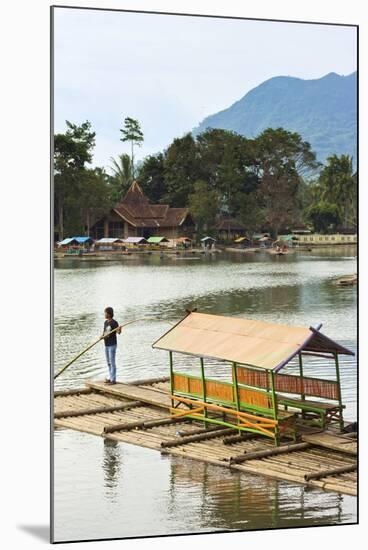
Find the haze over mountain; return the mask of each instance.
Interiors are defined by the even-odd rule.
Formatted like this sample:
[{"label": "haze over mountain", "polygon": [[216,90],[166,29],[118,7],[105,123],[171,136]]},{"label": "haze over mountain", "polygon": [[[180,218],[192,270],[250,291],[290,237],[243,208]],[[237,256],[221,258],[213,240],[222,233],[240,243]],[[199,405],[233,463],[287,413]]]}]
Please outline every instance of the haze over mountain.
[{"label": "haze over mountain", "polygon": [[196,135],[208,128],[219,128],[231,130],[250,138],[255,137],[268,127],[276,128],[280,127],[300,133],[304,139],[310,143],[320,162],[324,162],[329,155],[336,154],[347,154],[352,155],[356,167],[357,141],[357,72],[346,76],[330,73],[319,79],[308,80],[287,76],[280,76],[269,79],[250,91],[227,109],[207,117],[192,131]]}]

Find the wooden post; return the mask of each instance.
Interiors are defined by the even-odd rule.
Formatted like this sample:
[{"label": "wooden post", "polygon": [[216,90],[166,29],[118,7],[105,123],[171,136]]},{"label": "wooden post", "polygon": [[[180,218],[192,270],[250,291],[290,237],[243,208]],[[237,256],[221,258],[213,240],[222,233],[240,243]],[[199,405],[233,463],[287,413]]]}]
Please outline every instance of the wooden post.
[{"label": "wooden post", "polygon": [[[235,362],[232,364],[233,374],[233,391],[235,399],[237,411],[240,411],[239,392],[238,391],[237,369],[237,366]],[[241,434],[241,430],[239,430],[239,435]],[[238,419],[238,424],[239,422],[239,417]]]},{"label": "wooden post", "polygon": [[[305,398],[304,388],[303,371],[303,366],[302,353],[300,352],[298,353],[299,363],[299,373],[301,380],[301,399],[304,400]],[[302,418],[304,418],[305,414],[303,409],[301,413]]]},{"label": "wooden post", "polygon": [[[205,378],[204,361],[202,357],[200,359],[201,372],[202,388],[203,401],[206,403],[206,385]],[[207,410],[205,406],[204,411],[204,416],[207,417]],[[207,423],[205,420],[204,424],[207,429]]]},{"label": "wooden post", "polygon": [[[275,390],[275,387],[274,374],[273,370],[270,370],[271,394],[272,392],[272,402],[274,415],[274,419],[278,421],[278,413],[277,398]],[[275,426],[275,436],[274,438],[276,446],[280,445],[279,444],[279,425]]]},{"label": "wooden post", "polygon": [[107,218],[105,218],[104,221],[104,237],[107,238],[109,237],[109,223]]},{"label": "wooden post", "polygon": [[340,426],[340,430],[342,433],[344,426],[343,416],[342,409],[343,411],[343,406],[341,392],[340,374],[339,365],[338,355],[336,351],[334,354],[336,370],[336,379],[338,387],[338,398],[340,410],[339,421]]},{"label": "wooden post", "polygon": [[[170,350],[169,355],[170,375],[170,392],[171,396],[173,395],[174,391],[174,381],[173,362],[173,354]],[[175,399],[171,398],[171,406],[174,407],[174,400]]]}]

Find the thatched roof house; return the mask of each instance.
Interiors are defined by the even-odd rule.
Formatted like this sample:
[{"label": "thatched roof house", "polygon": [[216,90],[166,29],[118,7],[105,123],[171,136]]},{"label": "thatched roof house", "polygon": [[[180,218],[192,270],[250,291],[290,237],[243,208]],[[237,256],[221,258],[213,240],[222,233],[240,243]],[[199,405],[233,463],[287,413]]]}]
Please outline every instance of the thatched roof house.
[{"label": "thatched roof house", "polygon": [[186,235],[192,236],[195,230],[195,225],[192,216],[187,208],[172,208],[168,205],[161,204],[151,205],[148,199],[139,185],[135,180],[124,197],[105,217],[97,222],[92,228],[91,235],[96,238],[109,237],[127,238],[130,236],[141,236],[147,238],[151,236],[165,235],[169,239],[174,239],[179,236]]}]

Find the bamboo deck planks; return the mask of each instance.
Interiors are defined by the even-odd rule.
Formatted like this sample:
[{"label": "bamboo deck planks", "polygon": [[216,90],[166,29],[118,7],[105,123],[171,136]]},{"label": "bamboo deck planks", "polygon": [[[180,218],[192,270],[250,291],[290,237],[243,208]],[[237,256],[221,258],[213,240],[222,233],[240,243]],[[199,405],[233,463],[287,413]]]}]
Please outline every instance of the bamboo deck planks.
[{"label": "bamboo deck planks", "polygon": [[357,476],[355,459],[357,442],[332,430],[326,431],[305,431],[302,435],[302,443],[286,445],[284,449],[276,451],[272,441],[260,436],[229,435],[234,431],[210,426],[204,429],[203,422],[182,418],[170,419],[168,410],[171,406],[167,381],[163,379],[148,379],[128,384],[120,383],[110,386],[100,382],[87,382],[87,389],[56,392],[54,398],[55,416],[54,420],[55,426],[95,435],[112,440],[136,445],[160,451],[164,455],[171,455],[204,462],[247,474],[259,475],[350,495],[357,495]]}]

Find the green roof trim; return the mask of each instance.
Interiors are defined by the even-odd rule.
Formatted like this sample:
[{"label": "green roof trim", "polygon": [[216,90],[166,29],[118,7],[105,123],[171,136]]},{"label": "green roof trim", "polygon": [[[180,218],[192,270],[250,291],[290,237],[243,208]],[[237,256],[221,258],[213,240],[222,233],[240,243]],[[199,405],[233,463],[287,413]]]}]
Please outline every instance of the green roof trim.
[{"label": "green roof trim", "polygon": [[159,244],[162,242],[169,242],[167,238],[166,237],[154,236],[153,237],[149,237],[147,240],[148,243],[153,244]]}]

